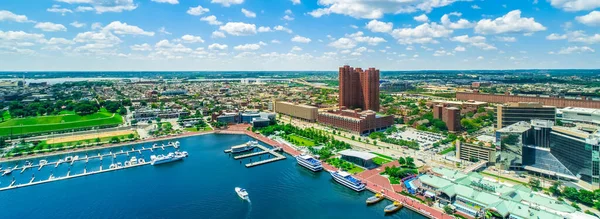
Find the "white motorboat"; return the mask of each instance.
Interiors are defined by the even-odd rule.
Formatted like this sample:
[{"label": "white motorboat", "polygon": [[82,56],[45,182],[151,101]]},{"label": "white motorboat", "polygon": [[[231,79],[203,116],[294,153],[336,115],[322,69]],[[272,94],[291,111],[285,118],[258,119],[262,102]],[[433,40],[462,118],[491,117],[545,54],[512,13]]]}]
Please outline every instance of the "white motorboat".
[{"label": "white motorboat", "polygon": [[236,187],[235,190],[239,197],[244,200],[249,200],[249,196],[248,192],[244,189],[239,187]]}]

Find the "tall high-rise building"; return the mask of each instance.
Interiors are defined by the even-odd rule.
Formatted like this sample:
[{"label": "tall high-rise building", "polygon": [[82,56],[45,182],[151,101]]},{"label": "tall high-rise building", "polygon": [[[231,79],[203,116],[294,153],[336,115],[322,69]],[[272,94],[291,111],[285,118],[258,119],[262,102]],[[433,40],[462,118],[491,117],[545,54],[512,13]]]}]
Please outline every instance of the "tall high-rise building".
[{"label": "tall high-rise building", "polygon": [[379,111],[379,70],[374,68],[370,68],[366,70],[359,68],[353,68],[347,65],[339,68],[339,106],[349,108],[360,108],[363,110],[368,110]]}]

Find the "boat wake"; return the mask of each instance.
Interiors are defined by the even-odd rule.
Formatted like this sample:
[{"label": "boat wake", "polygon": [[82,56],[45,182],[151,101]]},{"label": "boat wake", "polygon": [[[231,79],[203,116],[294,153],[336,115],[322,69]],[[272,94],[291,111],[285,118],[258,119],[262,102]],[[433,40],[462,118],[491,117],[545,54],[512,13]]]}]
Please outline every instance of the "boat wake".
[{"label": "boat wake", "polygon": [[248,205],[248,210],[245,217],[247,219],[251,218],[250,217],[250,213],[252,210],[252,203],[249,197],[247,200],[249,204],[248,203],[249,207]]}]

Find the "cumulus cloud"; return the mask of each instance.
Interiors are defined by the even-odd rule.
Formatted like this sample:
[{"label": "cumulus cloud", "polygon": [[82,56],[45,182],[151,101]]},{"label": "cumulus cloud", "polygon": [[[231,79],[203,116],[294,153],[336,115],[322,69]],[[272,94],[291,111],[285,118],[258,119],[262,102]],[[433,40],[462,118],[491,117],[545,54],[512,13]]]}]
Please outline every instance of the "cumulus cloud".
[{"label": "cumulus cloud", "polygon": [[142,44],[135,44],[131,46],[130,47],[131,50],[136,51],[150,51],[152,50],[152,46],[146,43]]},{"label": "cumulus cloud", "polygon": [[291,21],[295,19],[289,15],[285,15],[282,19],[289,21]]},{"label": "cumulus cloud", "polygon": [[273,30],[269,27],[262,26],[258,28],[257,31],[260,32],[272,32]]},{"label": "cumulus cloud", "polygon": [[260,49],[261,46],[258,44],[242,44],[244,45],[239,45],[234,47],[235,50],[242,51],[254,51]]},{"label": "cumulus cloud", "polygon": [[328,44],[330,46],[339,49],[350,49],[355,47],[356,46],[356,42],[348,38],[343,37],[345,38],[340,38]]},{"label": "cumulus cloud", "polygon": [[292,4],[294,5],[301,4],[301,1],[299,0],[291,0]]},{"label": "cumulus cloud", "polygon": [[8,21],[21,23],[28,22],[35,22],[28,19],[27,16],[23,15],[18,15],[13,13],[9,11],[4,10],[0,10],[0,21]]},{"label": "cumulus cloud", "polygon": [[449,40],[453,41],[472,45],[473,46],[477,47],[484,50],[494,50],[498,48],[486,43],[486,38],[482,36],[475,36],[471,37],[468,35],[463,35],[459,36],[453,37]]},{"label": "cumulus cloud", "polygon": [[69,24],[72,26],[78,28],[84,27],[87,25],[84,23],[82,23],[75,21]]},{"label": "cumulus cloud", "polygon": [[256,17],[256,13],[255,13],[244,8],[242,8],[241,11],[246,17],[250,18],[254,18]]},{"label": "cumulus cloud", "polygon": [[538,23],[532,18],[521,18],[521,10],[514,10],[509,12],[505,15],[501,17],[497,18],[493,20],[489,19],[483,19],[479,21],[475,27],[475,32],[482,34],[491,34],[514,33],[530,33],[547,30],[542,24]]},{"label": "cumulus cloud", "polygon": [[372,20],[366,24],[366,28],[373,32],[381,32],[385,33],[390,32],[393,28],[393,23],[389,22],[383,22],[376,20]]},{"label": "cumulus cloud", "polygon": [[225,7],[230,7],[232,5],[241,4],[245,1],[243,0],[211,0],[211,3],[215,3],[220,4]]},{"label": "cumulus cloud", "polygon": [[514,37],[497,37],[495,38],[499,41],[506,42],[515,42],[518,40]]},{"label": "cumulus cloud", "polygon": [[116,12],[131,11],[137,8],[137,4],[134,3],[133,0],[57,0],[55,1],[71,4],[82,4],[86,6],[78,6],[75,11],[82,12],[90,11],[94,11],[99,14],[109,12]]},{"label": "cumulus cloud", "polygon": [[428,16],[425,14],[421,14],[421,15],[413,17],[414,20],[420,22],[428,22],[429,20]]},{"label": "cumulus cloud", "polygon": [[596,0],[549,0],[550,3],[553,7],[561,9],[565,11],[571,11],[569,12],[578,11],[591,10],[600,7],[600,1]]},{"label": "cumulus cloud", "polygon": [[204,43],[204,41],[200,36],[196,36],[185,34],[187,35],[185,35],[181,37],[181,41],[185,43]]},{"label": "cumulus cloud", "polygon": [[255,24],[251,24],[240,22],[229,22],[224,25],[219,27],[219,30],[223,31],[231,35],[238,36],[242,36],[253,35],[257,33],[256,26]]},{"label": "cumulus cloud", "polygon": [[593,11],[588,14],[583,16],[577,16],[576,19],[579,22],[588,26],[599,26],[600,24],[600,11]]},{"label": "cumulus cloud", "polygon": [[276,26],[273,29],[277,31],[283,31],[288,33],[292,33],[292,30],[286,27],[284,27],[280,25]]},{"label": "cumulus cloud", "polygon": [[204,21],[211,25],[220,25],[223,23],[219,21],[218,21],[216,17],[217,16],[211,15],[209,16],[203,17],[199,20]]},{"label": "cumulus cloud", "polygon": [[144,31],[144,30],[138,27],[133,25],[129,25],[126,23],[122,23],[119,21],[113,21],[108,25],[103,28],[104,31],[111,31],[115,33],[115,34],[124,35],[139,35],[154,36],[155,33],[153,32]]},{"label": "cumulus cloud", "polygon": [[579,30],[580,31],[569,31],[566,33],[561,35],[557,34],[551,34],[546,37],[546,39],[551,40],[565,40],[565,39],[569,42],[574,42],[590,44],[600,43],[600,34],[588,35],[583,31]]},{"label": "cumulus cloud", "polygon": [[196,7],[189,7],[189,8],[186,13],[194,16],[198,16],[208,12],[211,10],[207,8],[203,8],[203,7],[199,5]]},{"label": "cumulus cloud", "polygon": [[99,32],[88,32],[78,33],[74,39],[75,42],[82,43],[106,44],[117,44],[122,42],[119,38],[110,32],[106,31],[103,31]]},{"label": "cumulus cloud", "polygon": [[229,47],[225,44],[222,44],[214,43],[210,45],[209,44],[208,49],[213,50],[224,50],[228,48]]},{"label": "cumulus cloud", "polygon": [[564,55],[575,53],[594,53],[595,51],[595,50],[589,47],[585,46],[580,47],[578,46],[571,46],[573,47],[562,48],[560,51],[556,52],[549,52],[549,54],[553,54]]},{"label": "cumulus cloud", "polygon": [[49,22],[39,22],[33,27],[43,31],[50,32],[62,31],[66,31],[67,29],[64,25],[60,24],[57,24]]},{"label": "cumulus cloud", "polygon": [[303,43],[307,43],[311,42],[311,39],[306,37],[302,37],[302,36],[297,35],[291,39],[292,42]]},{"label": "cumulus cloud", "polygon": [[292,48],[290,52],[293,52],[302,51],[302,48],[298,47],[299,46],[296,46],[292,47]]},{"label": "cumulus cloud", "polygon": [[350,16],[355,18],[374,19],[379,19],[385,14],[412,13],[419,11],[429,12],[434,8],[445,7],[459,0],[421,0],[409,1],[387,0],[372,1],[370,0],[319,0],[318,4],[323,7],[312,11],[308,13],[314,17],[319,17],[331,14],[340,14]]},{"label": "cumulus cloud", "polygon": [[213,33],[212,31],[211,37],[214,38],[224,38],[226,37],[224,33],[219,31],[214,31]]},{"label": "cumulus cloud", "polygon": [[179,4],[178,0],[151,0],[151,1],[159,3],[163,3],[174,4]]},{"label": "cumulus cloud", "polygon": [[454,50],[455,51],[462,52],[466,51],[466,48],[461,46],[457,46]]},{"label": "cumulus cloud", "polygon": [[434,22],[430,23],[425,23],[413,28],[404,28],[394,29],[391,34],[394,38],[398,40],[398,43],[404,44],[421,43],[419,44],[432,43],[437,43],[437,39],[436,41],[435,38],[447,37],[453,33],[453,29],[448,29],[443,26]]},{"label": "cumulus cloud", "polygon": [[345,36],[348,37],[353,40],[360,43],[366,43],[374,46],[379,44],[380,43],[387,42],[386,40],[380,37],[374,37],[364,36],[364,34],[362,31],[358,31],[358,32],[351,34]]},{"label": "cumulus cloud", "polygon": [[59,7],[61,6],[59,5],[52,5],[52,7],[47,9],[46,11],[54,13],[58,13],[64,16],[67,13],[73,13],[73,11],[69,9]]},{"label": "cumulus cloud", "polygon": [[462,18],[455,22],[453,22],[450,20],[450,16],[454,16],[461,17],[462,15],[463,14],[456,12],[455,12],[448,14],[444,14],[441,18],[441,22],[445,27],[453,29],[462,29],[471,28],[475,25],[474,24],[465,19],[462,19]]}]

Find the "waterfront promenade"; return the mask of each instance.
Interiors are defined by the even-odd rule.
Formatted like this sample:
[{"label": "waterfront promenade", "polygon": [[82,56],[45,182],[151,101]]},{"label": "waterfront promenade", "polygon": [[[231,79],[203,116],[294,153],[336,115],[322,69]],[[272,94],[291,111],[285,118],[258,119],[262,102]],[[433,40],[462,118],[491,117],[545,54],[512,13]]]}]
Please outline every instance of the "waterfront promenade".
[{"label": "waterfront promenade", "polygon": [[[393,162],[387,163],[378,168],[364,171],[356,175],[357,178],[366,183],[368,189],[374,193],[383,192],[387,198],[396,201],[402,202],[404,206],[428,218],[447,219],[451,219],[456,217],[446,214],[439,210],[422,203],[412,198],[399,194],[403,190],[402,186],[396,185],[391,185],[388,179],[379,174],[388,166],[399,166],[398,160]],[[273,147],[280,147],[287,153],[294,156],[301,154],[302,153],[287,145],[278,142],[256,133],[246,130],[250,126],[244,125],[237,125],[235,126],[230,126],[227,130],[221,131],[216,131],[216,133],[225,134],[245,134],[263,142]],[[323,167],[328,171],[336,171],[336,168],[326,163],[323,163]]]}]

